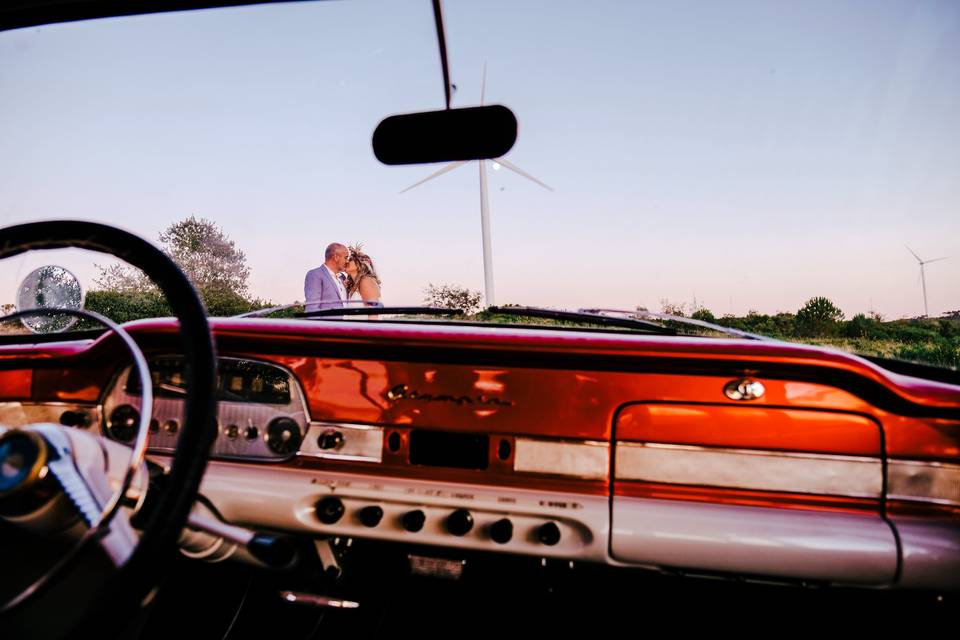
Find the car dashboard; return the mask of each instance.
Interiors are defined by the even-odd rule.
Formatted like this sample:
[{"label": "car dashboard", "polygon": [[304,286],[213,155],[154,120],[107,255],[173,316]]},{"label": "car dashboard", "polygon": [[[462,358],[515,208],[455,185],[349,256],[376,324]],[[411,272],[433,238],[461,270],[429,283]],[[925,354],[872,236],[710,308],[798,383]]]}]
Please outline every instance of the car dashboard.
[{"label": "car dashboard", "polygon": [[[460,552],[789,583],[956,590],[960,587],[960,387],[902,376],[846,354],[786,343],[447,325],[213,319],[218,352],[218,432],[200,494],[225,523],[321,540],[334,538]],[[104,338],[0,348],[0,424],[58,422],[126,444],[133,440],[140,410],[140,386],[118,342]],[[175,352],[176,324],[158,319],[127,325],[147,356],[155,392],[149,453],[161,466],[175,447],[182,419],[183,364]],[[191,557],[222,561],[229,553],[213,542],[190,550]]]}]

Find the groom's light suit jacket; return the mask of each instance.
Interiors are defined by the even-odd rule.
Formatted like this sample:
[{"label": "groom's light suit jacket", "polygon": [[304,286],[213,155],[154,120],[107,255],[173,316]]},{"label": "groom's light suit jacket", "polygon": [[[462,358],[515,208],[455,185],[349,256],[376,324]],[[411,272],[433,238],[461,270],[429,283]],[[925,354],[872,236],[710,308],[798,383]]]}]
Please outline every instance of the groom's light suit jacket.
[{"label": "groom's light suit jacket", "polygon": [[304,285],[305,305],[305,312],[342,307],[343,303],[337,286],[330,271],[323,265],[307,272]]}]

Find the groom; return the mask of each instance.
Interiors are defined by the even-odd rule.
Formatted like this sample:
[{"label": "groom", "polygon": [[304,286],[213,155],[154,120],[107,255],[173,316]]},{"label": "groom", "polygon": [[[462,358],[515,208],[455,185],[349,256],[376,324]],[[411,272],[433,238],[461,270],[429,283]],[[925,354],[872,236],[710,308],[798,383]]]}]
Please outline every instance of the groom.
[{"label": "groom", "polygon": [[332,243],[325,249],[325,261],[323,265],[307,272],[304,285],[305,299],[305,311],[308,312],[325,309],[342,307],[347,296],[345,287],[338,275],[345,269],[349,256],[349,251],[345,245],[338,243]]}]

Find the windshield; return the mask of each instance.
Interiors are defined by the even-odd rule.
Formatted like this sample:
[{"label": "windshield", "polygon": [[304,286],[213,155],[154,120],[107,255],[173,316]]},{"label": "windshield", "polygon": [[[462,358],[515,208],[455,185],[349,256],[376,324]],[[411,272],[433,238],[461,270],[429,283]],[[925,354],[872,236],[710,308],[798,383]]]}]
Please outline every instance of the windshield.
[{"label": "windshield", "polygon": [[[955,368],[960,364],[960,214],[960,5],[950,2],[683,3],[444,2],[454,107],[504,103],[520,121],[517,143],[502,161],[398,167],[380,165],[371,148],[371,131],[387,115],[443,108],[443,83],[431,4],[425,0],[401,2],[292,3],[78,22],[0,33],[0,226],[38,219],[88,219],[123,227],[162,245],[186,268],[213,315],[228,316],[298,302],[280,315],[302,312],[312,284],[337,299],[460,308],[470,320],[548,325],[550,320],[477,312],[493,304],[568,310],[615,309],[654,322],[637,310],[716,322],[736,330]],[[81,279],[87,307],[122,321],[169,313],[138,274],[93,253],[67,251],[31,253],[2,261],[0,304],[11,310],[20,282],[40,264],[63,265]],[[487,251],[481,218],[489,220]]]}]

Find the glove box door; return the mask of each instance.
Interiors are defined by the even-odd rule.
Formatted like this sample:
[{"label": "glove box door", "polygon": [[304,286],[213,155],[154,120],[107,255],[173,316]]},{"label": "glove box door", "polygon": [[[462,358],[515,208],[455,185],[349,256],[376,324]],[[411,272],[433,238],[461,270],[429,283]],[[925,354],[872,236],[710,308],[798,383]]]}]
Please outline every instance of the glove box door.
[{"label": "glove box door", "polygon": [[698,571],[844,583],[879,585],[893,582],[897,567],[897,546],[891,528],[882,515],[884,489],[883,438],[879,423],[858,414],[814,410],[722,405],[640,402],[622,407],[615,418],[612,500],[611,554],[623,563]]}]

